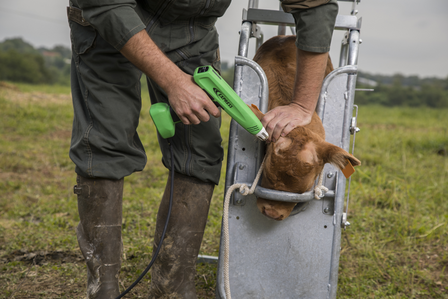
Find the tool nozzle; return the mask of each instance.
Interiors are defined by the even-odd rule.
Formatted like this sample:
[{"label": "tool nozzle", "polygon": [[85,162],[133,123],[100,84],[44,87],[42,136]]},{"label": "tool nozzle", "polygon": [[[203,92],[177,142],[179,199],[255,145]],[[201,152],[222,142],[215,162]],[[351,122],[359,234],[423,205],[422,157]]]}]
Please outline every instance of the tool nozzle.
[{"label": "tool nozzle", "polygon": [[266,141],[269,137],[269,136],[267,132],[263,126],[262,128],[256,135],[256,137],[262,141]]}]

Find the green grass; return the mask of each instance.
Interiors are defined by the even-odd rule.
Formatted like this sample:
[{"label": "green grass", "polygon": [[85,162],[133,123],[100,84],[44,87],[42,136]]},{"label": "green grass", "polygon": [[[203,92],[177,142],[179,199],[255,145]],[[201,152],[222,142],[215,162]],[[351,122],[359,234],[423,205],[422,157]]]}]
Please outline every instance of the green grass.
[{"label": "green grass", "polygon": [[[448,110],[372,107],[361,106],[357,125],[362,129],[356,138],[355,154],[363,163],[352,177],[349,219],[352,225],[342,234],[342,250],[339,273],[338,298],[448,298],[448,243],[447,238],[448,202],[445,198],[448,191],[448,158],[445,153],[448,148]],[[81,259],[74,230],[79,220],[75,196],[72,190],[75,180],[74,166],[68,157],[72,117],[69,87],[0,84],[0,298],[83,298],[85,290],[85,267]],[[154,127],[148,114],[149,100],[144,92],[139,132],[148,155],[148,163],[145,170],[126,177],[123,206],[123,234],[126,259],[123,264],[120,278],[124,287],[130,285],[148,263],[152,250],[152,240],[158,204],[165,184],[167,171],[162,165]],[[215,190],[201,254],[217,255],[219,244],[225,168],[223,170],[221,183]],[[198,265],[197,288],[200,298],[213,298],[215,285],[216,265]],[[144,298],[150,277],[146,276],[129,298]],[[225,117],[222,130],[225,148],[227,143],[229,117]]]},{"label": "green grass", "polygon": [[339,298],[448,298],[448,281],[447,277],[448,255],[447,229],[448,217],[448,204],[444,197],[448,191],[447,182],[448,162],[445,151],[448,147],[448,111],[423,108],[403,108],[361,107],[358,123],[362,131],[357,135],[355,155],[362,160],[363,166],[358,168],[352,180],[351,201],[349,208],[349,216],[352,227],[343,234],[343,245],[339,278]]}]

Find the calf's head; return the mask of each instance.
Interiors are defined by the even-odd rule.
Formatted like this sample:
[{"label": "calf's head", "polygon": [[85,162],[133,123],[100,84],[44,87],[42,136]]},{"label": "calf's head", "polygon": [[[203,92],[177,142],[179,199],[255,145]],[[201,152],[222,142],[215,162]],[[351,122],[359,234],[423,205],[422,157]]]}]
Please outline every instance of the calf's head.
[{"label": "calf's head", "polygon": [[[266,160],[262,178],[261,186],[265,188],[296,193],[303,193],[311,190],[316,179],[322,171],[325,163],[331,163],[342,170],[347,165],[348,161],[354,166],[358,166],[362,163],[353,156],[344,150],[330,143],[326,142],[321,134],[316,133],[312,126],[307,126],[296,128],[284,137],[280,137],[277,142],[268,144],[266,150]],[[261,213],[270,218],[277,220],[283,220],[289,216],[296,204],[257,198],[257,206]],[[263,114],[252,109],[261,120]],[[323,132],[323,130],[318,130],[318,132]]]}]

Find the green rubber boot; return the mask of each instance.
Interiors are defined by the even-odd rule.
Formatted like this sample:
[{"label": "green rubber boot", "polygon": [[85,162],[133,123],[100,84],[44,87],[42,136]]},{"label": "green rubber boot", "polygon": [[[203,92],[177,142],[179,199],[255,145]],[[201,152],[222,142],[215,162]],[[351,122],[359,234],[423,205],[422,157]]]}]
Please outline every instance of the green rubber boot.
[{"label": "green rubber boot", "polygon": [[78,175],[77,180],[77,184],[73,189],[78,196],[78,209],[80,218],[80,222],[76,229],[79,246],[85,259],[87,267],[87,299],[114,299],[120,294],[118,281],[121,264],[122,242],[121,234],[122,214],[122,204],[123,184],[124,180],[90,179],[82,177]]},{"label": "green rubber boot", "polygon": [[[151,281],[149,299],[165,299],[170,298],[197,299],[195,287],[196,263],[206,224],[210,203],[214,188],[214,184],[203,182],[195,178],[175,173],[172,211],[164,241],[158,257],[151,269]],[[159,243],[168,212],[171,178],[171,174],[168,179],[163,197],[158,211],[153,253]]]}]

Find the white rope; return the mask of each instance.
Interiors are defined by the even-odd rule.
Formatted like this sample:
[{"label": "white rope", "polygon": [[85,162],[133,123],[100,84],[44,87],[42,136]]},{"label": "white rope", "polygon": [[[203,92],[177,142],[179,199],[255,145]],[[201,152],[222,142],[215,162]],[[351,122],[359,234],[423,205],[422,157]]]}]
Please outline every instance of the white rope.
[{"label": "white rope", "polygon": [[314,196],[316,200],[320,200],[323,196],[329,189],[327,187],[323,186],[323,182],[324,170],[322,170],[321,175],[320,173],[318,183],[314,189],[315,194],[314,195]]},{"label": "white rope", "polygon": [[[226,299],[231,299],[229,276],[229,228],[228,223],[229,213],[230,199],[232,194],[234,190],[239,188],[240,193],[245,196],[251,194],[253,194],[260,178],[265,162],[265,157],[262,163],[255,179],[250,189],[246,184],[242,183],[238,183],[231,186],[229,188],[227,191],[224,204],[223,219],[224,250],[224,260],[223,264],[224,272],[224,286]],[[328,190],[323,184],[323,176],[324,172],[323,170],[319,177],[318,183],[314,190],[315,192],[315,197],[318,201]]]},{"label": "white rope", "polygon": [[253,194],[260,178],[265,162],[265,158],[264,158],[256,177],[250,189],[247,184],[241,183],[235,184],[229,187],[225,198],[223,216],[223,231],[225,244],[224,245],[224,287],[225,291],[226,299],[231,299],[229,277],[229,234],[228,219],[230,200],[232,194],[235,189],[239,188],[240,193],[245,196],[251,194]]}]

